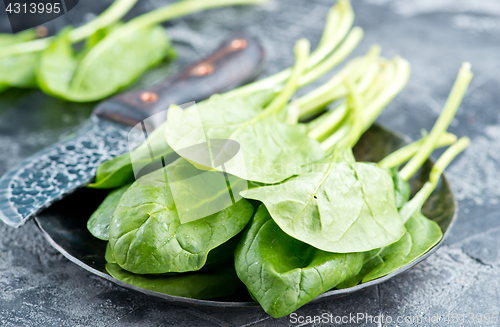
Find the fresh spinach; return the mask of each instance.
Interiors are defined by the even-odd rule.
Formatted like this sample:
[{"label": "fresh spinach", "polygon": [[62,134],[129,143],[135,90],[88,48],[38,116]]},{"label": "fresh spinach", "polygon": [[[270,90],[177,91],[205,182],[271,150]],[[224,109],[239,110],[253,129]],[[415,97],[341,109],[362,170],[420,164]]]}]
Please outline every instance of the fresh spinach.
[{"label": "fresh spinach", "polygon": [[242,285],[235,272],[233,264],[229,264],[221,267],[191,273],[177,274],[173,276],[135,274],[122,269],[119,265],[112,263],[107,263],[106,268],[107,272],[113,277],[123,282],[145,289],[174,296],[178,296],[199,299],[211,299],[235,294]]},{"label": "fresh spinach", "polygon": [[109,228],[110,222],[114,212],[117,207],[121,197],[127,190],[131,186],[128,184],[110,192],[101,204],[92,215],[87,223],[87,227],[91,234],[95,237],[102,240],[109,240]]},{"label": "fresh spinach", "polygon": [[89,184],[88,187],[92,188],[103,189],[116,188],[135,181],[136,177],[140,177],[141,170],[149,165],[161,166],[157,164],[168,164],[175,157],[175,153],[168,145],[165,139],[163,131],[165,124],[164,123],[152,131],[146,140],[131,152],[127,153],[104,162],[98,167],[94,183]]},{"label": "fresh spinach", "polygon": [[419,257],[426,253],[440,241],[443,235],[441,229],[437,223],[425,217],[419,212],[415,212],[408,220],[405,224],[407,231],[400,241],[383,248],[375,255],[382,260],[363,277],[362,282],[366,282],[389,274],[401,268],[414,261]]},{"label": "fresh spinach", "polygon": [[258,301],[266,312],[275,318],[287,315],[324,292],[333,288],[358,273],[362,267],[363,253],[348,253],[344,254],[325,252],[292,238],[280,229],[270,216],[265,206],[261,205],[252,220],[249,227],[245,232],[235,253],[235,267],[239,278],[247,287],[252,296]]},{"label": "fresh spinach", "polygon": [[[168,144],[178,153],[182,156],[182,150],[189,147],[216,139],[233,140],[239,144],[241,155],[238,159],[224,163],[226,171],[238,177],[251,181],[266,183],[276,183],[295,174],[288,167],[297,168],[309,162],[324,159],[324,152],[317,141],[307,136],[305,125],[291,125],[283,122],[279,114],[293,95],[298,87],[298,81],[304,72],[309,52],[309,43],[305,40],[300,40],[296,43],[295,50],[297,60],[290,77],[280,93],[276,94],[266,106],[251,103],[239,97],[230,99],[220,96],[213,96],[210,100],[193,107],[183,110],[179,107],[170,108],[167,117],[165,132]],[[210,158],[215,158],[217,154],[210,154]],[[218,168],[212,163],[211,168]]]},{"label": "fresh spinach", "polygon": [[78,102],[86,102],[98,100],[108,96],[129,85],[146,70],[166,58],[172,56],[172,48],[164,30],[161,26],[155,25],[137,29],[126,29],[127,33],[120,33],[124,26],[116,28],[97,42],[88,43],[89,45],[81,55],[74,52],[69,36],[70,30],[65,30],[60,33],[47,49],[42,52],[36,74],[38,84],[44,92],[68,100]]},{"label": "fresh spinach", "polygon": [[[36,82],[34,72],[34,67],[36,66],[38,59],[38,53],[28,53],[17,56],[0,56],[0,92],[10,87],[30,88],[36,86]],[[36,39],[36,32],[33,30],[28,30],[15,34],[0,34],[0,54],[3,48],[13,45]]]},{"label": "fresh spinach", "polygon": [[[274,115],[264,117],[263,106],[253,106],[241,98],[227,100],[222,96],[217,95],[204,102],[197,104],[197,110],[183,110],[177,107],[169,109],[167,120],[166,135],[168,142],[173,149],[182,149],[188,146],[204,142],[208,139],[230,139],[239,143],[244,161],[245,170],[240,172],[238,165],[234,170],[226,164],[227,171],[239,177],[252,181],[267,183],[275,183],[287,178],[295,172],[286,167],[299,167],[309,161],[315,161],[323,158],[324,152],[317,141],[306,136],[304,126],[287,124]],[[206,134],[193,132],[192,122],[197,118],[199,113]]]},{"label": "fresh spinach", "polygon": [[350,149],[343,149],[335,154],[329,164],[321,164],[312,171],[292,177],[279,184],[250,189],[244,197],[264,202],[274,221],[290,236],[324,251],[344,253],[349,252],[363,252],[391,244],[399,240],[406,231],[396,209],[394,185],[391,175],[386,170],[379,168],[373,164],[356,162]]},{"label": "fresh spinach", "polygon": [[[220,179],[219,172],[206,172],[194,171],[194,167],[183,159],[180,159],[165,168],[143,176],[128,189],[121,198],[110,224],[110,248],[118,265],[131,272],[142,274],[194,271],[200,269],[206,262],[208,253],[240,232],[250,220],[254,210],[252,205],[243,199],[221,211],[201,219],[182,224],[179,217],[178,204],[174,202],[171,186],[167,181],[179,177],[178,193],[183,199],[191,192],[202,192],[199,182],[195,190],[188,184],[189,178],[185,180],[185,175],[192,176],[203,174],[201,181],[206,181],[206,188],[212,188],[214,179]],[[212,204],[213,198],[201,201],[195,196],[191,205],[187,210],[208,210]]]},{"label": "fresh spinach", "polygon": [[[31,31],[13,37],[8,40],[10,45],[1,45],[7,37],[0,36],[0,91],[12,86],[19,87],[33,87],[37,85],[46,93],[68,100],[78,102],[96,101],[106,97],[129,85],[149,68],[166,57],[172,57],[174,52],[163,29],[158,24],[193,12],[225,6],[260,4],[266,0],[193,0],[179,1],[137,17],[115,29],[107,36],[94,45],[91,50],[75,55],[71,45],[89,39],[96,39],[95,35],[114,25],[133,7],[137,0],[117,0],[100,15],[88,23],[69,32],[61,33],[56,39],[52,37],[36,40],[26,37]],[[61,66],[56,65],[60,62]]]}]

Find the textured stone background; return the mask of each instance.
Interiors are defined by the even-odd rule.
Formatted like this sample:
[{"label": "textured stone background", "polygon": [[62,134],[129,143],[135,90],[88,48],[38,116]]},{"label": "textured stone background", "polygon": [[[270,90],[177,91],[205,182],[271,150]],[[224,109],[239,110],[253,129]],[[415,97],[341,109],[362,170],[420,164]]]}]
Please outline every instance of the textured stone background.
[{"label": "textured stone background", "polygon": [[[437,315],[479,313],[500,314],[500,218],[500,126],[499,122],[500,78],[500,3],[495,0],[353,0],[357,23],[367,34],[355,54],[364,53],[372,43],[379,43],[388,57],[398,54],[408,59],[412,66],[412,76],[407,87],[382,115],[378,122],[416,139],[422,128],[429,129],[440,111],[462,61],[471,61],[475,76],[464,102],[451,127],[451,132],[472,137],[472,146],[449,167],[447,173],[460,205],[458,221],[445,245],[423,263],[379,286],[339,299],[306,306],[297,311],[301,315],[319,315],[327,313],[340,316],[363,312],[373,315],[410,315],[428,317]],[[273,319],[261,311],[216,311],[179,307],[122,289],[81,269],[58,254],[43,238],[31,221],[21,229],[13,230],[0,223],[0,326],[250,326],[297,326],[289,318]],[[275,0],[263,7],[228,8],[194,15],[168,23],[167,30],[179,51],[179,61],[169,66],[164,66],[147,75],[140,83],[148,84],[214,49],[220,40],[235,30],[244,30],[259,36],[268,52],[266,75],[292,64],[292,45],[298,37],[306,37],[315,44],[319,40],[325,15],[333,0]],[[36,91],[12,90],[0,96],[0,174],[29,155],[69,135],[83,124],[91,112],[92,105],[76,105],[50,99]],[[79,24],[101,11],[111,1],[83,0],[73,11],[47,25],[52,33],[67,23]],[[142,0],[134,10],[135,14],[163,5],[163,0]],[[485,323],[452,324],[441,320],[436,326],[485,326]],[[9,31],[5,17],[0,16],[0,30]]]}]

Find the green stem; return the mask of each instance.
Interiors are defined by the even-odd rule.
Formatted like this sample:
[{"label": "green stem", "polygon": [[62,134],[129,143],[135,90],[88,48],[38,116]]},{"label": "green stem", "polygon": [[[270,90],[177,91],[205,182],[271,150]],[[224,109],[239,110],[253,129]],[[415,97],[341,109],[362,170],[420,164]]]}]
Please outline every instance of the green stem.
[{"label": "green stem", "polygon": [[[395,151],[387,156],[378,163],[378,166],[382,168],[390,168],[397,167],[401,165],[411,159],[416,153],[426,140],[427,136],[419,140],[411,143]],[[435,149],[453,144],[457,139],[456,135],[449,133],[443,133],[439,138],[436,144],[434,149]]]},{"label": "green stem", "polygon": [[117,0],[111,4],[108,8],[93,20],[86,24],[80,27],[73,30],[69,33],[69,39],[73,42],[79,42],[92,35],[98,30],[105,27],[110,25],[120,20],[125,14],[129,12],[132,7],[136,4],[137,0]]},{"label": "green stem", "polygon": [[[396,73],[392,81],[389,81],[389,86],[387,86],[387,80],[383,80],[383,84],[375,78],[375,80],[365,94],[371,93],[369,89],[374,88],[378,90],[379,94],[372,99],[366,95],[364,96],[365,100],[364,103],[368,103],[363,110],[362,120],[363,126],[357,138],[361,137],[362,133],[371,126],[383,109],[402,89],[408,80],[409,74],[409,64],[404,60],[396,56],[392,63],[396,66]],[[351,127],[349,121],[346,121],[331,135],[321,143],[323,149],[328,152],[349,134]],[[387,71],[391,72],[391,64],[385,66],[385,69],[379,75],[386,75]]]},{"label": "green stem", "polygon": [[328,72],[335,67],[345,59],[348,55],[352,53],[363,37],[363,30],[359,27],[354,27],[344,41],[339,46],[336,51],[315,67],[309,71],[299,79],[298,83],[300,87],[307,85],[316,80]]},{"label": "green stem", "polygon": [[[71,31],[69,37],[72,42],[78,42],[93,34],[98,30],[114,23],[122,18],[135,4],[139,0],[117,0],[111,4],[108,8],[93,20],[86,24]],[[47,48],[54,37],[48,37],[46,38],[25,42],[2,48],[2,52],[0,53],[0,57],[4,57],[34,52],[41,51]]]},{"label": "green stem", "polygon": [[369,104],[364,112],[363,117],[363,121],[364,127],[363,132],[369,128],[374,122],[380,114],[385,107],[392,101],[397,94],[399,94],[406,84],[409,78],[410,72],[410,67],[407,61],[397,56],[394,60],[396,67],[396,76],[394,81],[382,94]]},{"label": "green stem", "polygon": [[264,110],[265,113],[274,113],[279,111],[285,106],[296,91],[298,87],[298,80],[305,70],[310,48],[310,42],[306,39],[301,39],[296,42],[294,49],[296,60],[295,64],[293,68],[292,73],[284,88],[271,102]]},{"label": "green stem", "polygon": [[240,5],[254,5],[266,3],[269,0],[213,0],[209,1],[203,0],[185,0],[183,1],[179,1],[172,4],[152,11],[137,17],[129,21],[136,27],[143,27],[161,23],[176,18],[196,12],[220,7]]},{"label": "green stem", "polygon": [[[308,132],[308,136],[319,141],[322,141],[335,130],[339,127],[346,117],[348,113],[348,108],[346,103],[343,103],[334,110],[328,112],[324,114],[317,118],[321,122],[316,121],[317,126],[309,125],[312,129]],[[315,122],[313,120],[310,124]]]},{"label": "green stem", "polygon": [[[318,113],[329,103],[335,100],[348,95],[348,91],[344,83],[347,78],[354,82],[359,78],[363,79],[364,75],[370,74],[372,79],[376,73],[371,71],[367,72],[373,60],[377,58],[380,52],[380,47],[375,46],[370,49],[367,55],[352,60],[340,71],[336,74],[326,83],[296,100],[296,104],[300,109],[300,119],[306,119]],[[364,92],[364,89],[360,89],[360,93]]]},{"label": "green stem", "polygon": [[446,131],[454,116],[462,100],[466,90],[473,76],[470,70],[470,63],[464,63],[460,70],[454,85],[442,112],[425,141],[413,158],[406,164],[400,172],[401,177],[405,180],[411,178],[431,154],[440,135]]},{"label": "green stem", "polygon": [[349,106],[352,108],[351,113],[352,113],[351,124],[352,127],[347,136],[343,140],[343,141],[347,147],[352,148],[356,143],[359,137],[363,133],[362,104],[362,100],[361,95],[357,89],[353,84],[348,82],[347,85],[349,90],[350,96],[348,100]]},{"label": "green stem", "polygon": [[453,159],[468,147],[470,143],[470,139],[467,137],[461,137],[458,141],[448,148],[438,160],[433,167],[430,174],[429,179],[417,193],[414,197],[401,208],[400,213],[401,219],[405,222],[416,212],[421,209],[423,205],[437,186],[439,180],[443,172]]},{"label": "green stem", "polygon": [[[339,44],[346,36],[352,25],[354,15],[350,6],[345,7],[341,4],[346,2],[342,1],[333,6],[333,8],[338,14],[341,20],[339,27],[334,35],[325,43],[314,51],[309,58],[306,66],[308,71],[312,70],[316,66],[324,60]],[[224,96],[227,98],[233,98],[252,94],[259,91],[269,89],[273,89],[279,86],[290,77],[292,71],[290,67],[281,72],[242,87],[225,93]],[[342,48],[342,51],[347,51],[346,46],[343,42],[344,48],[340,47],[335,53]],[[327,19],[331,20],[335,18],[335,16],[330,14]],[[332,25],[334,24],[327,21],[327,25]],[[333,34],[331,31],[327,34]]]}]

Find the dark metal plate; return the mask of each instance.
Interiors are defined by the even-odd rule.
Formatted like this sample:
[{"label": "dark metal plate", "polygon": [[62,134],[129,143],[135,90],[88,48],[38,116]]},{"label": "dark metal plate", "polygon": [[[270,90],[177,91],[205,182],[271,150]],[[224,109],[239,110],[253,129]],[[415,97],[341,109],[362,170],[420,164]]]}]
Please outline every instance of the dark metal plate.
[{"label": "dark metal plate", "polygon": [[[99,276],[126,288],[182,305],[205,307],[234,309],[239,308],[260,308],[257,302],[251,302],[249,295],[244,289],[238,294],[230,297],[213,300],[200,300],[168,295],[143,289],[120,281],[110,276],[105,269],[106,262],[104,258],[106,242],[94,238],[88,231],[86,227],[87,220],[106,196],[107,192],[93,189],[80,189],[44,211],[35,219],[37,224],[49,242],[53,246],[67,258],[83,268]],[[457,208],[456,202],[446,178],[443,176],[437,188],[425,204],[422,211],[425,216],[437,222],[440,226],[444,234],[443,239],[431,250],[415,262],[410,264],[387,276],[347,289],[329,291],[317,297],[313,302],[340,297],[383,282],[411,268],[435,252],[447,237],[455,220]],[[376,162],[408,142],[404,138],[379,126],[374,125],[365,133],[354,149],[354,154],[358,160]],[[432,161],[427,161],[422,168],[410,182],[413,195],[426,182],[432,165]]]}]

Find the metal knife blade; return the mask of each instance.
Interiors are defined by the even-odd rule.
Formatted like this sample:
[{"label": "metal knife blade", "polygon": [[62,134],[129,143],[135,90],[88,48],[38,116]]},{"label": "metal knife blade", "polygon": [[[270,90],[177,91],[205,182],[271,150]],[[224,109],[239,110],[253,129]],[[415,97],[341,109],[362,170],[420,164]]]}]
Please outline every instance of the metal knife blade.
[{"label": "metal knife blade", "polygon": [[88,125],[77,132],[72,138],[58,143],[26,159],[0,178],[0,219],[8,225],[16,228],[21,226],[30,218],[60,199],[92,181],[95,175],[97,167],[103,162],[128,151],[128,134],[133,126],[158,112],[167,108],[169,104],[181,104],[193,101],[200,101],[216,93],[220,93],[250,81],[256,77],[263,65],[264,51],[256,39],[245,34],[234,34],[226,41],[210,56],[186,67],[170,78],[148,90],[125,93],[114,97],[101,103],[96,107]]}]

